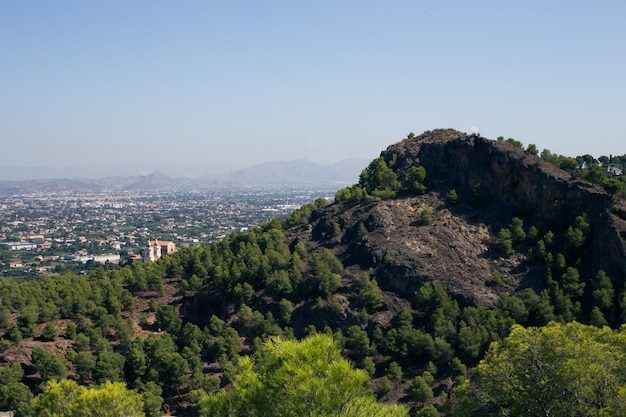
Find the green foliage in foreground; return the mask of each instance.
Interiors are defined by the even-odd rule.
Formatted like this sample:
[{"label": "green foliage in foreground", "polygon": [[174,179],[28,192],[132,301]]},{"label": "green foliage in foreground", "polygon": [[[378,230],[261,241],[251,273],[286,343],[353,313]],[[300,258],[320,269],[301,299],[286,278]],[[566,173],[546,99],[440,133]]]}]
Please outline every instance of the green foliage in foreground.
[{"label": "green foliage in foreground", "polygon": [[267,340],[253,357],[242,357],[238,365],[239,372],[230,392],[221,391],[213,395],[201,395],[198,402],[199,416],[240,416],[293,417],[315,416],[319,417],[332,416],[366,416],[395,417],[408,416],[407,410],[399,405],[385,405],[377,403],[372,393],[367,390],[368,375],[365,371],[353,369],[349,362],[340,356],[340,346],[328,335],[317,334],[301,341],[282,340],[278,338]]},{"label": "green foliage in foreground", "polygon": [[553,322],[544,327],[525,328],[518,325],[513,326],[511,334],[500,342],[494,342],[477,368],[477,380],[472,385],[467,380],[457,391],[461,405],[458,409],[458,416],[581,416],[611,416],[626,415],[626,326],[614,331],[607,327],[599,328],[576,323],[558,324]]},{"label": "green foliage in foreground", "polygon": [[99,387],[89,387],[81,386],[70,380],[55,380],[47,383],[44,391],[33,400],[33,414],[40,417],[81,417],[85,416],[98,417],[113,417],[117,416],[134,417],[144,417],[142,396],[133,391],[126,389],[125,384],[108,382]]}]

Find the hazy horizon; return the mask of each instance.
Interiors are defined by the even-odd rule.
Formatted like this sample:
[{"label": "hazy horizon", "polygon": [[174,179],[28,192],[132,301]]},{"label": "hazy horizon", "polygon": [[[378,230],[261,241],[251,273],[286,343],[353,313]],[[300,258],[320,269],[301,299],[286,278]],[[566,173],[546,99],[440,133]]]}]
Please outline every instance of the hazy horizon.
[{"label": "hazy horizon", "polygon": [[265,161],[307,159],[323,165],[351,158],[370,160],[412,131],[416,134],[438,128],[451,128],[470,133],[477,130],[487,138],[510,137],[568,156],[626,154],[623,111],[626,107],[626,56],[621,45],[626,36],[626,3],[542,2],[507,3],[486,1],[470,2],[360,1],[278,2],[210,2],[115,1],[100,3],[59,0],[54,2],[4,2],[0,4],[0,52],[4,60],[0,70],[0,138],[3,144],[0,166],[49,166],[53,168],[113,163],[251,166]]},{"label": "hazy horizon", "polygon": [[55,167],[35,165],[0,165],[0,181],[72,178],[81,179],[93,179],[114,176],[144,176],[159,172],[169,177],[192,178],[227,174],[261,165],[284,162],[291,163],[305,160],[323,167],[355,162],[359,166],[366,167],[368,160],[356,158],[349,158],[329,164],[322,164],[303,158],[292,160],[284,160],[266,161],[247,166],[242,166],[222,164],[160,164],[141,162],[136,162],[113,164],[101,164],[78,166]]}]

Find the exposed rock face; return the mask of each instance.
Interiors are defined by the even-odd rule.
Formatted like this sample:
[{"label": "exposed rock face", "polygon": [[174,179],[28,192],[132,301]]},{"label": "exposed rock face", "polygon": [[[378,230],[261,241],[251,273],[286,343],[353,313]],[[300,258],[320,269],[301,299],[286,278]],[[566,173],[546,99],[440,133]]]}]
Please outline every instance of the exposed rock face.
[{"label": "exposed rock face", "polygon": [[[505,142],[498,142],[473,135],[469,136],[453,130],[435,130],[410,141],[404,141],[389,147],[382,155],[396,162],[398,171],[406,171],[413,163],[424,166],[433,183],[430,187],[444,191],[446,187],[461,189],[467,192],[480,183],[487,201],[505,204],[524,214],[529,214],[546,222],[551,228],[550,222],[561,221],[571,224],[576,216],[586,213],[593,230],[593,256],[595,269],[603,269],[621,282],[626,276],[626,255],[622,220],[611,213],[611,198],[606,193],[584,181],[573,181],[568,173],[541,159]],[[563,217],[555,220],[555,215]]]},{"label": "exposed rock face", "polygon": [[538,157],[530,154],[505,142],[498,142],[474,135],[467,135],[451,129],[428,132],[412,140],[406,140],[391,146],[381,154],[387,160],[394,161],[396,170],[408,177],[408,168],[413,165],[420,165],[426,168],[429,189],[445,190],[452,188],[467,192],[477,185],[481,185],[487,201],[493,201],[507,204],[520,210],[526,210],[543,219],[553,218],[555,203],[559,204],[568,218],[590,210],[590,204],[596,208],[609,206],[609,195],[592,187],[588,183],[571,181],[570,175]]},{"label": "exposed rock face", "polygon": [[[506,142],[500,142],[448,129],[428,131],[416,138],[403,140],[380,153],[393,167],[401,181],[408,181],[410,166],[421,165],[426,169],[428,194],[419,198],[410,197],[358,205],[347,203],[333,204],[318,212],[309,227],[289,232],[294,239],[332,248],[346,264],[365,269],[371,267],[379,268],[379,283],[382,288],[409,297],[425,281],[440,283],[452,293],[471,302],[482,301],[490,305],[500,292],[516,292],[528,286],[538,288],[543,285],[543,268],[526,266],[519,257],[503,259],[494,249],[497,232],[515,216],[541,223],[548,229],[555,230],[573,222],[575,217],[585,213],[590,224],[592,241],[589,266],[583,274],[595,274],[601,268],[611,276],[617,289],[621,289],[626,275],[626,222],[611,212],[612,202],[607,194],[586,182],[572,180],[568,173]],[[425,207],[434,211],[434,222],[425,226],[418,216]],[[452,188],[461,196],[459,204],[452,206],[445,203],[445,197]],[[505,284],[494,287],[488,285],[495,271],[505,276]],[[485,205],[477,209],[471,203],[478,186]],[[342,235],[331,237],[334,223],[341,225]],[[359,223],[364,225],[368,233],[359,232]]]}]

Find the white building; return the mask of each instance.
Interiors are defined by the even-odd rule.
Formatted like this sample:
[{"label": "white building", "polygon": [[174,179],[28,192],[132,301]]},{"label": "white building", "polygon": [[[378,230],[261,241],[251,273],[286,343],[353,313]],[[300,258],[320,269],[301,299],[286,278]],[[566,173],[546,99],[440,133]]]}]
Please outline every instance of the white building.
[{"label": "white building", "polygon": [[607,166],[604,171],[611,175],[615,176],[619,176],[623,175],[623,171],[620,169],[616,167],[611,166]]},{"label": "white building", "polygon": [[33,243],[13,242],[6,242],[8,243],[4,243],[5,247],[9,250],[15,251],[18,250],[33,250],[37,248],[37,245]]},{"label": "white building", "polygon": [[161,247],[158,240],[148,242],[148,247],[144,249],[143,254],[143,261],[154,261],[158,260],[161,256],[162,252],[161,251]]}]

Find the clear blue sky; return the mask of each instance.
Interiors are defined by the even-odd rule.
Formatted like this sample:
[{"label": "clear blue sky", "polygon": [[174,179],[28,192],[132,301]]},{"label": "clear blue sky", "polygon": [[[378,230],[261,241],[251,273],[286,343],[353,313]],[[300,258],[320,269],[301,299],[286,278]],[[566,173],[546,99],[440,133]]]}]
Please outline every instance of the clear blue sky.
[{"label": "clear blue sky", "polygon": [[626,154],[626,3],[622,1],[338,1],[5,1],[0,3],[0,165],[82,166],[100,162],[121,163],[136,162],[250,165],[266,161],[304,158],[327,165],[347,158],[374,159],[385,147],[414,132],[449,126],[470,133],[475,126],[485,137],[507,136],[570,156],[590,153],[596,156]]}]

